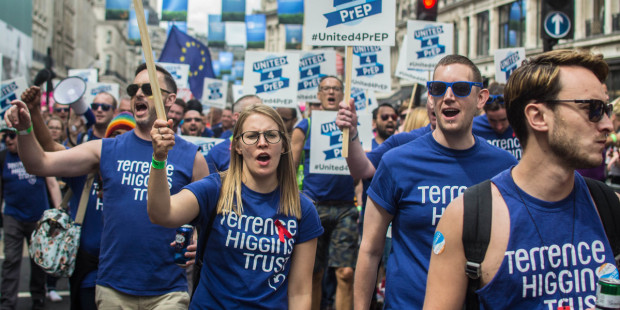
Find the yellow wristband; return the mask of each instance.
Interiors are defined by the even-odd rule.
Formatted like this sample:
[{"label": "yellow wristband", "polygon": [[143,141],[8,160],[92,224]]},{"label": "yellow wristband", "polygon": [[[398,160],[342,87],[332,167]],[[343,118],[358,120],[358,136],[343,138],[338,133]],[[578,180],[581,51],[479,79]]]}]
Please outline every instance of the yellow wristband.
[{"label": "yellow wristband", "polygon": [[166,161],[159,161],[154,158],[154,155],[152,158],[152,168],[162,170],[160,169],[164,169],[166,165]]},{"label": "yellow wristband", "polygon": [[31,123],[30,127],[24,130],[18,131],[18,134],[21,135],[27,135],[32,132],[33,128],[33,126]]}]

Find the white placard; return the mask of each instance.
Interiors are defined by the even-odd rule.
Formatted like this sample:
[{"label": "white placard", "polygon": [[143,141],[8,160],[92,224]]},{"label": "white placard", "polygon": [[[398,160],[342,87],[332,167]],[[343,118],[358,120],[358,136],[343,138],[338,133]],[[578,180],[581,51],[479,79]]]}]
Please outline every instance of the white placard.
[{"label": "white placard", "polygon": [[68,76],[74,76],[82,78],[85,82],[97,83],[98,81],[98,73],[97,69],[92,68],[94,69],[72,69],[68,70]]},{"label": "white placard", "polygon": [[111,94],[118,102],[119,98],[119,93],[120,87],[118,83],[87,83],[86,91],[82,99],[90,106],[94,99],[97,94],[102,92],[106,92]]},{"label": "white placard", "polygon": [[19,99],[21,100],[21,94],[28,88],[28,84],[25,77],[19,77],[19,78],[3,81],[1,82],[0,89],[0,120],[3,120],[5,112],[11,107],[11,101]]},{"label": "white placard", "polygon": [[296,107],[297,99],[297,87],[299,80],[299,53],[280,53],[256,52],[246,51],[245,57],[244,80],[244,94],[255,94],[262,99],[264,104],[274,107],[288,107],[292,108]]},{"label": "white placard", "polygon": [[436,64],[445,56],[453,54],[453,24],[449,23],[442,23],[414,20],[409,20],[407,23],[408,50],[407,48],[407,66],[409,69],[432,70]]},{"label": "white placard", "polygon": [[185,101],[186,102],[192,99],[193,97],[193,96],[190,89],[188,88],[178,88],[177,91],[176,97],[181,99]]},{"label": "white placard", "polygon": [[[321,111],[317,110],[312,112],[310,160],[310,173],[334,174],[339,175],[350,175],[349,170],[345,158],[342,157],[342,133],[335,123],[337,111]],[[372,115],[369,113],[360,113],[358,116],[358,126],[359,138],[365,151],[370,151],[372,147]]]},{"label": "white placard", "polygon": [[232,90],[233,98],[235,103],[244,95],[243,90],[243,85],[239,85],[235,84],[233,85],[232,86]]},{"label": "white placard", "polygon": [[407,51],[408,39],[405,35],[400,49],[399,56],[395,72],[395,76],[399,78],[412,81],[419,84],[425,85],[429,78],[429,71],[425,70],[412,69],[408,69],[407,62]]},{"label": "white placard", "polygon": [[304,40],[306,45],[325,46],[365,46],[372,45],[393,46],[395,42],[395,18],[396,8],[394,0],[368,0],[364,1],[354,0],[311,0],[305,1],[304,20]]},{"label": "white placard", "polygon": [[495,51],[494,59],[495,65],[495,78],[496,82],[504,84],[506,83],[511,73],[515,70],[522,65],[522,64],[526,59],[525,48],[511,48],[509,49],[499,49]]},{"label": "white placard", "polygon": [[225,141],[225,139],[213,138],[202,137],[190,136],[181,135],[180,137],[186,140],[187,141],[199,146],[199,149],[203,156],[206,156],[211,149],[216,145],[224,141]]},{"label": "white placard", "polygon": [[374,109],[378,107],[378,102],[375,95],[374,91],[365,89],[352,87],[351,92],[351,96],[354,100],[355,103],[356,111],[361,111],[368,110],[371,114]]},{"label": "white placard", "polygon": [[188,79],[190,66],[188,64],[172,63],[158,62],[157,65],[159,65],[165,69],[171,74],[177,85],[177,88],[189,88]]},{"label": "white placard", "polygon": [[353,68],[351,83],[352,87],[362,88],[385,93],[390,92],[391,88],[391,66],[390,57],[391,59],[390,47],[384,46],[353,46]]},{"label": "white placard", "polygon": [[228,82],[226,81],[208,78],[204,79],[203,89],[202,104],[217,108],[224,109],[226,106],[227,100],[228,86]]},{"label": "white placard", "polygon": [[324,49],[326,50],[314,50],[301,52],[299,66],[300,80],[298,84],[298,101],[304,101],[317,102],[318,100],[317,96],[320,79],[325,76],[336,76],[336,52],[333,50]]}]

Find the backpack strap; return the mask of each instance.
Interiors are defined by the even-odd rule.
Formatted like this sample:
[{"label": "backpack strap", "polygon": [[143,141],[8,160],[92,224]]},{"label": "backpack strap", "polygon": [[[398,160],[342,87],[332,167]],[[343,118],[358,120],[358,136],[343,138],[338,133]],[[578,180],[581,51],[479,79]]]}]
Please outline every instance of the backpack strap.
[{"label": "backpack strap", "polygon": [[480,286],[481,264],[484,259],[490,239],[492,220],[492,204],[491,181],[486,179],[486,181],[468,188],[464,193],[464,204],[463,225],[462,240],[466,259],[465,272],[468,277],[468,285],[466,297],[466,309],[479,309],[479,304],[477,296],[475,292]]},{"label": "backpack strap", "polygon": [[617,263],[620,253],[620,225],[616,224],[620,222],[620,202],[614,191],[608,186],[602,182],[584,176],[585,180],[598,212],[605,230],[606,235],[610,244]]}]

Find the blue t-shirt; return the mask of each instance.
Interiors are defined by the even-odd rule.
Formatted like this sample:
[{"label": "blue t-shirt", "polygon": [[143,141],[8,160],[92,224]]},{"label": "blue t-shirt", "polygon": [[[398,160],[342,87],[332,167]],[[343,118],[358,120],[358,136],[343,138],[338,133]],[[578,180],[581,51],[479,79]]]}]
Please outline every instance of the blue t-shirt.
[{"label": "blue t-shirt", "polygon": [[230,151],[231,143],[230,139],[226,139],[226,140],[212,147],[209,151],[205,158],[207,162],[210,174],[218,173],[224,171],[228,170],[230,161]]},{"label": "blue t-shirt", "polygon": [[[175,291],[187,291],[185,270],[174,264],[174,248],[169,245],[175,238],[176,233],[174,228],[167,228],[151,223],[147,213],[147,185],[153,151],[152,142],[138,138],[133,130],[113,139],[102,139],[100,170],[103,182],[104,204],[100,260],[97,284],[115,289],[123,293],[140,296],[159,295]],[[179,192],[181,188],[191,182],[194,162],[199,147],[177,136],[174,147],[168,154],[166,169],[171,195]]]},{"label": "blue t-shirt", "polygon": [[[244,215],[238,216],[234,213],[226,215],[218,214],[213,222],[204,254],[199,284],[191,302],[190,309],[288,309],[288,299],[287,294],[291,255],[295,245],[319,237],[323,231],[316,209],[309,199],[300,194],[301,210],[301,219],[278,213],[280,194],[279,189],[267,194],[255,192],[243,185],[241,191]],[[184,187],[196,195],[200,208],[199,216],[191,223],[200,227],[206,227],[213,210],[217,205],[221,187],[221,179],[218,173]],[[280,221],[280,225],[275,225],[275,221]]]},{"label": "blue t-shirt", "polygon": [[78,145],[79,144],[80,144],[88,141],[102,139],[100,138],[95,136],[94,133],[93,129],[92,127],[87,130],[86,134],[82,133],[84,132],[79,133],[76,140]]},{"label": "blue t-shirt", "polygon": [[304,175],[303,186],[303,192],[316,202],[327,201],[353,201],[355,196],[354,189],[354,179],[349,175],[337,175],[309,173],[310,161],[310,155],[311,133],[308,129],[308,119],[304,119],[299,122],[295,128],[299,128],[304,134],[309,133],[306,137],[303,151],[305,155],[304,158],[304,166],[303,171]]},{"label": "blue t-shirt", "polygon": [[402,309],[421,308],[423,304],[430,256],[435,228],[446,206],[469,186],[479,183],[493,176],[518,162],[510,153],[486,143],[481,137],[475,137],[475,145],[465,150],[456,150],[447,148],[439,144],[430,133],[386,153],[378,168],[368,191],[368,196],[381,207],[394,216],[392,222],[392,249],[387,263],[385,309]]},{"label": "blue t-shirt", "polygon": [[40,177],[27,173],[17,153],[12,153],[7,151],[2,169],[3,195],[5,202],[4,214],[9,215],[20,221],[27,222],[36,222],[40,220],[42,215],[45,210],[50,208],[45,177]]},{"label": "blue t-shirt", "polygon": [[407,132],[400,133],[393,135],[386,140],[380,145],[376,148],[373,148],[371,152],[367,153],[367,157],[376,168],[378,167],[381,159],[385,153],[391,149],[410,142],[432,131],[430,124],[429,125]]},{"label": "blue t-shirt", "polygon": [[473,121],[472,130],[473,134],[481,137],[487,140],[488,143],[510,152],[514,156],[519,160],[522,158],[522,149],[519,140],[514,133],[512,128],[510,125],[501,135],[496,133],[491,127],[489,123],[486,115],[475,116]]},{"label": "blue t-shirt", "polygon": [[602,224],[584,180],[579,174],[575,172],[575,188],[565,199],[555,202],[542,201],[529,195],[516,186],[511,176],[511,168],[492,178],[493,183],[497,186],[509,210],[510,222],[510,236],[504,258],[494,278],[485,286],[477,291],[482,309],[557,309],[559,299],[564,298],[572,299],[571,309],[595,308],[596,285],[600,277],[618,278],[613,252],[607,238]]}]

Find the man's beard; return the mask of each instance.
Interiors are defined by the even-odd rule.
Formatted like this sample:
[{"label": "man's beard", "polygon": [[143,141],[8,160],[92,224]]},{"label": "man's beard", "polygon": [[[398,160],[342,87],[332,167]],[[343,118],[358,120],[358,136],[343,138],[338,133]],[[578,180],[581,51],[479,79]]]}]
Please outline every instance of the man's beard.
[{"label": "man's beard", "polygon": [[553,153],[565,163],[569,167],[573,169],[585,169],[598,167],[602,162],[602,156],[596,159],[587,155],[589,154],[576,144],[574,139],[567,137],[565,129],[559,129],[567,126],[563,120],[557,118],[558,120],[554,125],[553,132],[549,140],[549,145]]}]

